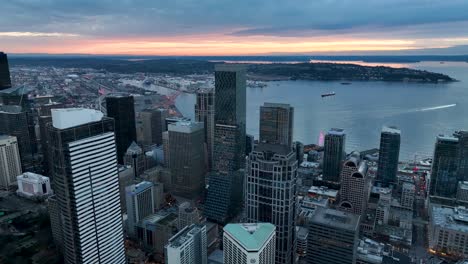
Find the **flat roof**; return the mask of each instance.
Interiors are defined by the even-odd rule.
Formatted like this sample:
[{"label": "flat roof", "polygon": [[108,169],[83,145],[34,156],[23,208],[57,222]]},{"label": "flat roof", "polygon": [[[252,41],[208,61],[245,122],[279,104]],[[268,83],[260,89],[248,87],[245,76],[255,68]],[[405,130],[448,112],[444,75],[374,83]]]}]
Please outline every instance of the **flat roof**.
[{"label": "flat roof", "polygon": [[172,123],[168,125],[168,131],[172,132],[189,133],[200,130],[204,128],[204,123],[202,122],[182,121],[177,121],[179,122]]},{"label": "flat roof", "polygon": [[468,210],[464,207],[448,207],[441,205],[433,204],[431,212],[431,221],[433,225],[436,225],[447,229],[464,232],[468,232]]},{"label": "flat roof", "polygon": [[458,138],[457,138],[453,136],[440,134],[440,135],[437,136],[437,140],[444,141],[458,142]]},{"label": "flat roof", "polygon": [[324,186],[311,186],[308,191],[308,193],[322,195],[336,198],[338,193],[338,191],[333,189],[328,188]]},{"label": "flat roof", "polygon": [[287,109],[289,110],[291,107],[291,105],[290,104],[278,103],[273,103],[265,102],[262,107],[271,107]]},{"label": "flat roof", "polygon": [[400,131],[397,127],[393,126],[383,126],[382,129],[382,133],[400,134],[401,134],[401,129]]},{"label": "flat roof", "polygon": [[215,67],[215,71],[224,71],[233,72],[244,71],[246,70],[246,66],[245,64],[231,63],[224,63],[222,64],[216,64]]},{"label": "flat roof", "polygon": [[245,224],[227,224],[224,228],[224,232],[228,233],[232,237],[238,241],[247,251],[253,251],[258,250],[269,240],[271,236],[275,234],[275,226],[269,223],[255,223],[249,224],[243,223]]},{"label": "flat roof", "polygon": [[332,128],[326,133],[329,135],[334,135],[341,136],[345,135],[345,130],[340,128]]},{"label": "flat roof", "polygon": [[318,207],[313,215],[309,219],[310,223],[314,223],[323,225],[327,226],[331,228],[338,228],[353,231],[357,231],[359,227],[359,222],[360,216],[350,213],[328,208]]},{"label": "flat roof", "polygon": [[51,109],[52,117],[52,123],[55,128],[60,129],[65,129],[85,124],[94,122],[101,121],[105,114],[97,110],[84,108],[61,108],[59,109]]}]

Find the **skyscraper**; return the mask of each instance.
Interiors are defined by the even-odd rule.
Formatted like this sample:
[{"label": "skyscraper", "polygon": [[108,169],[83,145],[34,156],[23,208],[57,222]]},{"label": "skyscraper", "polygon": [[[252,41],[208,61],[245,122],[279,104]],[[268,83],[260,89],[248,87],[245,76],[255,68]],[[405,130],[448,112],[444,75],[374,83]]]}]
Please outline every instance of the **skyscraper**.
[{"label": "skyscraper", "polygon": [[468,131],[458,131],[454,134],[458,139],[458,162],[457,166],[458,176],[457,175],[458,180],[460,180],[464,181],[468,180]]},{"label": "skyscraper", "polygon": [[436,140],[432,165],[429,191],[429,195],[448,198],[454,198],[456,194],[457,186],[459,180],[457,179],[458,151],[458,138],[450,136],[438,135]]},{"label": "skyscraper", "polygon": [[48,127],[51,158],[54,162],[52,169],[54,188],[60,212],[61,226],[65,263],[125,263],[125,255],[119,193],[118,173],[113,119],[103,117],[101,112],[89,109],[72,108],[52,110],[52,123]]},{"label": "skyscraper", "polygon": [[358,242],[359,226],[360,216],[354,214],[321,207],[317,207],[315,213],[309,218],[308,225],[309,230],[307,254],[307,263],[312,264],[354,264],[356,260],[356,254]]},{"label": "skyscraper", "polygon": [[176,122],[178,123],[169,124],[168,130],[169,134],[169,162],[171,173],[171,186],[173,193],[190,199],[201,195],[204,186],[206,170],[206,166],[204,151],[204,127],[203,123],[197,122]]},{"label": "skyscraper", "polygon": [[11,83],[9,67],[8,61],[7,54],[0,52],[0,90],[6,89],[11,87]]},{"label": "skyscraper", "polygon": [[162,134],[166,129],[165,119],[168,117],[168,113],[166,109],[148,109],[141,112],[140,115],[142,126],[144,142],[143,143],[147,145],[162,145]]},{"label": "skyscraper", "polygon": [[133,141],[137,141],[136,134],[135,112],[134,107],[134,100],[133,96],[113,96],[106,98],[106,102],[107,116],[113,118],[115,123],[115,134],[117,149],[117,155],[119,164],[123,164],[123,157],[127,149]]},{"label": "skyscraper", "polygon": [[400,146],[400,130],[395,127],[390,127],[384,126],[382,129],[380,143],[379,155],[377,176],[377,180],[381,182],[383,186],[387,186],[391,183],[396,183],[396,176],[398,169],[399,156]]},{"label": "skyscraper", "polygon": [[225,264],[253,263],[258,264],[271,264],[275,263],[275,226],[269,223],[253,223],[251,224],[229,224],[224,227],[223,239],[224,253],[223,259]]},{"label": "skyscraper", "polygon": [[136,142],[132,142],[132,143],[128,148],[124,156],[124,165],[126,165],[131,166],[134,171],[134,177],[138,177],[145,171],[146,167],[146,158],[145,154],[142,149]]},{"label": "skyscraper", "polygon": [[21,172],[20,154],[18,148],[18,143],[16,137],[4,135],[0,135],[0,190],[9,190],[11,185],[16,182],[17,176],[21,175],[22,171]]},{"label": "skyscraper", "polygon": [[367,207],[367,203],[370,193],[371,183],[370,178],[367,177],[367,169],[368,169],[366,161],[360,159],[360,154],[357,152],[353,152],[345,162],[342,169],[341,174],[340,206],[340,210],[350,212],[361,216],[365,211]]},{"label": "skyscraper", "polygon": [[213,163],[214,171],[219,172],[224,174],[244,168],[245,164],[246,114],[246,85],[245,68],[240,65],[223,64],[215,66],[215,91],[216,95],[215,104],[215,117],[214,140]]},{"label": "skyscraper", "polygon": [[340,182],[340,174],[342,163],[345,157],[345,149],[346,135],[343,129],[333,128],[325,135],[324,153],[323,164],[323,180],[327,181],[336,182]]},{"label": "skyscraper", "polygon": [[205,127],[205,140],[207,148],[208,167],[211,171],[213,160],[213,154],[214,134],[215,98],[214,89],[202,89],[197,92],[197,97],[195,107],[195,121],[199,122],[203,122]]},{"label": "skyscraper", "polygon": [[0,134],[4,134],[14,136],[17,138],[19,150],[20,152],[21,164],[23,171],[33,171],[34,163],[34,155],[36,147],[36,139],[33,127],[30,127],[30,115],[27,111],[26,113],[21,106],[11,105],[0,106]]},{"label": "skyscraper", "polygon": [[137,184],[133,184],[125,188],[125,196],[127,216],[127,231],[130,237],[136,237],[136,229],[135,225],[139,221],[143,219],[147,216],[154,213],[154,207],[155,209],[154,201],[153,184],[150,182],[144,181]]},{"label": "skyscraper", "polygon": [[260,129],[259,142],[265,143],[285,145],[292,148],[293,126],[294,113],[294,109],[288,104],[264,103],[264,105],[260,107]]},{"label": "skyscraper", "polygon": [[206,225],[197,225],[193,224],[185,227],[176,234],[170,238],[168,243],[165,247],[165,256],[167,264],[207,264],[207,242]]},{"label": "skyscraper", "polygon": [[260,143],[249,156],[246,168],[245,201],[248,222],[266,222],[274,224],[277,228],[276,245],[276,263],[294,263],[296,248],[295,230],[296,186],[297,164],[296,153],[292,149],[285,145],[276,145]]}]

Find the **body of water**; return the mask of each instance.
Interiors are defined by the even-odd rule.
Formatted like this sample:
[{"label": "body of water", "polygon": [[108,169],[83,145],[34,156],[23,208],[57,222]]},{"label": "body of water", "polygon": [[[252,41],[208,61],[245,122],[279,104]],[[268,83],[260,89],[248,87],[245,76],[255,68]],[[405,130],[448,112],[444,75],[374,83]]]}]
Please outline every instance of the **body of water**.
[{"label": "body of water", "polygon": [[[409,63],[408,67],[447,74],[461,81],[459,82],[441,84],[370,82],[354,82],[350,85],[343,85],[339,82],[305,81],[287,81],[269,82],[266,88],[247,88],[247,133],[251,134],[258,138],[259,120],[259,108],[264,102],[283,103],[291,104],[295,109],[294,132],[294,140],[298,140],[306,144],[317,143],[320,132],[336,127],[345,129],[347,136],[346,151],[361,150],[379,147],[380,133],[382,125],[393,125],[401,128],[401,159],[413,159],[416,155],[420,157],[432,156],[436,135],[441,134],[451,134],[455,130],[468,129],[468,63],[448,62],[442,64],[438,62]],[[185,116],[193,118],[194,112],[195,96],[191,94],[184,94],[178,97],[176,105]],[[335,96],[322,98],[321,93],[336,92]]]}]

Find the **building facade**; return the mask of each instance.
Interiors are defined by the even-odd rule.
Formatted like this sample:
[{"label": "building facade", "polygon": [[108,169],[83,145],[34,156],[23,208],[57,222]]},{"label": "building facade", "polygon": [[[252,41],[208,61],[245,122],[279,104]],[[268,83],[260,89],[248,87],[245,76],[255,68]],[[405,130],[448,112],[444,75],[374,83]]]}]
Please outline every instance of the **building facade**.
[{"label": "building facade", "polygon": [[430,181],[429,186],[429,195],[433,196],[449,198],[455,198],[457,186],[459,181],[457,177],[458,173],[457,169],[458,161],[458,138],[450,136],[438,135],[436,140],[432,164]]},{"label": "building facade", "polygon": [[192,224],[181,229],[177,234],[170,238],[168,243],[165,247],[165,256],[167,264],[207,264],[207,231],[205,225],[198,225]]},{"label": "building facade", "polygon": [[126,151],[126,152],[123,159],[123,164],[127,166],[131,166],[134,171],[134,173],[135,177],[139,177],[146,169],[147,168],[146,164],[147,162],[146,156],[142,149],[136,142],[132,142],[131,144]]},{"label": "building facade", "polygon": [[276,263],[294,263],[296,248],[295,230],[296,188],[297,166],[296,154],[289,147],[282,145],[259,144],[256,148],[249,156],[246,167],[245,192],[245,203],[248,222],[254,223],[259,222],[264,222],[271,223],[277,226],[276,245]]},{"label": "building facade", "polygon": [[213,162],[214,171],[225,174],[245,168],[245,150],[246,128],[246,85],[245,68],[239,65],[229,65],[224,64],[215,66],[215,91],[216,95],[215,102],[215,116]]},{"label": "building facade", "polygon": [[285,145],[291,148],[292,146],[293,129],[294,113],[294,109],[288,104],[264,103],[264,105],[260,107],[260,129],[259,142],[266,143],[274,144]]},{"label": "building facade", "polygon": [[48,125],[51,159],[54,161],[52,171],[55,192],[61,221],[62,241],[62,246],[64,250],[65,263],[125,263],[125,253],[123,237],[123,229],[120,205],[116,149],[114,130],[114,119],[104,118],[101,112],[89,109],[72,108],[52,110],[52,124]]},{"label": "building facade", "polygon": [[307,263],[312,264],[354,264],[356,260],[358,240],[360,216],[354,214],[327,208],[318,207],[313,215],[309,218],[308,225],[309,230],[307,254]]},{"label": "building facade", "polygon": [[113,118],[115,123],[115,132],[117,151],[117,155],[119,164],[123,164],[123,158],[127,149],[131,144],[132,142],[137,141],[136,134],[136,126],[135,115],[134,100],[133,96],[113,96],[111,97],[106,97],[106,104],[107,116]]},{"label": "building facade", "polygon": [[400,130],[395,127],[390,127],[384,126],[381,133],[379,155],[377,175],[377,180],[381,182],[383,186],[387,186],[391,183],[396,183],[396,176],[398,169],[399,156],[400,148]]},{"label": "building facade", "polygon": [[205,131],[205,138],[207,155],[208,165],[209,170],[212,170],[213,157],[214,133],[215,119],[215,94],[213,89],[202,89],[197,92],[197,97],[195,107],[195,121],[204,123]]},{"label": "building facade", "polygon": [[137,184],[133,184],[125,188],[125,197],[127,217],[127,232],[129,236],[134,238],[136,235],[136,223],[143,219],[149,215],[153,214],[155,210],[154,201],[153,183],[144,181]]},{"label": "building facade", "polygon": [[190,199],[200,196],[204,188],[206,170],[206,166],[204,146],[204,125],[200,122],[178,122],[169,125],[168,129],[169,137],[169,163],[172,177],[171,186],[173,193]]},{"label": "building facade", "polygon": [[11,87],[11,81],[9,67],[8,61],[7,54],[0,52],[0,90],[6,89]]},{"label": "building facade", "polygon": [[275,263],[275,241],[276,243],[275,234],[275,226],[269,223],[254,223],[252,224],[229,224],[224,227],[223,239],[224,251],[224,264],[254,263],[263,264],[271,264]]},{"label": "building facade", "polygon": [[338,207],[342,210],[353,213],[361,216],[365,211],[367,207],[367,202],[369,198],[371,185],[371,181],[367,174],[368,167],[366,161],[360,159],[360,154],[357,152],[353,152],[345,162],[342,169],[341,174],[340,206]]},{"label": "building facade", "polygon": [[162,133],[167,130],[166,126],[165,121],[168,116],[168,113],[166,109],[147,109],[140,112],[140,119],[142,124],[143,144],[146,145],[162,145]]},{"label": "building facade", "polygon": [[12,184],[16,183],[17,177],[22,173],[20,156],[17,139],[13,136],[0,135],[0,189],[6,190],[10,189]]},{"label": "building facade", "polygon": [[26,172],[16,177],[18,185],[17,194],[24,197],[34,199],[43,199],[53,194],[52,189],[51,191],[50,181],[48,177],[33,173]]},{"label": "building facade", "polygon": [[333,128],[325,135],[324,147],[323,168],[323,181],[339,182],[342,163],[345,158],[345,149],[346,135],[343,129]]}]

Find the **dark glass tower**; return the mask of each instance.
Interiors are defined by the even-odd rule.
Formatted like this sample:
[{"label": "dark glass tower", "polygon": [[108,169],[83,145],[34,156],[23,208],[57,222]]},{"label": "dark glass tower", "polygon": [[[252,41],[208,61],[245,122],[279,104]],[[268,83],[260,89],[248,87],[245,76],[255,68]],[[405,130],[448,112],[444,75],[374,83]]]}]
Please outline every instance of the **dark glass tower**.
[{"label": "dark glass tower", "polygon": [[262,143],[278,144],[288,146],[290,149],[292,146],[293,129],[294,109],[288,104],[264,103],[264,105],[260,107],[260,130],[259,141]]},{"label": "dark glass tower", "polygon": [[30,114],[22,110],[22,107],[18,106],[10,105],[6,105],[4,106],[0,106],[0,134],[4,134],[13,136],[17,137],[23,172],[24,171],[34,171],[34,156],[36,148],[36,139],[34,131],[33,126],[30,125],[31,118]]},{"label": "dark glass tower", "polygon": [[215,90],[216,94],[215,105],[215,117],[213,163],[214,171],[226,174],[235,171],[244,167],[245,163],[246,115],[246,85],[245,68],[240,65],[223,64],[215,66]]},{"label": "dark glass tower", "polygon": [[213,89],[204,89],[197,92],[197,96],[195,108],[195,121],[199,122],[203,122],[205,127],[205,138],[207,153],[208,163],[208,167],[211,171],[212,167],[213,159],[214,132],[215,95]]},{"label": "dark glass tower", "polygon": [[468,181],[468,131],[459,131],[454,134],[458,139],[459,144],[458,145],[458,168],[457,166],[458,174],[458,179],[461,181]]},{"label": "dark glass tower", "polygon": [[115,121],[115,130],[117,149],[117,155],[119,164],[123,164],[123,158],[126,152],[126,151],[133,141],[136,141],[136,125],[135,121],[134,98],[131,96],[115,96],[111,97],[107,97],[106,102],[107,116],[113,118]]},{"label": "dark glass tower", "polygon": [[439,135],[436,140],[432,165],[429,193],[432,196],[448,198],[455,198],[458,181],[457,175],[458,155],[458,138],[450,136]]},{"label": "dark glass tower", "polygon": [[398,166],[400,147],[400,130],[395,127],[388,127],[384,126],[381,133],[378,167],[377,176],[377,180],[381,182],[383,186],[387,186],[391,183],[396,183],[396,175],[398,170]]},{"label": "dark glass tower", "polygon": [[323,180],[333,182],[339,182],[342,163],[344,161],[346,153],[345,152],[345,147],[346,135],[343,129],[333,128],[325,135],[324,151],[323,166]]},{"label": "dark glass tower", "polygon": [[166,119],[168,116],[167,110],[163,109],[148,109],[140,112],[140,116],[142,124],[143,131],[144,145],[162,145],[162,134],[166,129]]},{"label": "dark glass tower", "polygon": [[7,55],[5,53],[1,52],[0,53],[0,90],[6,89],[11,87],[11,83],[9,67]]}]

